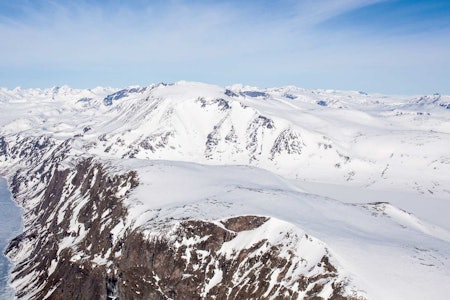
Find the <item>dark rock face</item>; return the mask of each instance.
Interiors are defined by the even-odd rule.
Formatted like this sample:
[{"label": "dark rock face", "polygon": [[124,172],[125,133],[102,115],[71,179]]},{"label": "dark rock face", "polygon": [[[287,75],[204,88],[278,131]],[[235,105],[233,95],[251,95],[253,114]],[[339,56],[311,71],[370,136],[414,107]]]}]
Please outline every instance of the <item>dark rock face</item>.
[{"label": "dark rock face", "polygon": [[6,156],[7,152],[7,144],[4,138],[0,136],[0,157],[2,156]]},{"label": "dark rock face", "polygon": [[227,242],[232,242],[240,232],[249,231],[259,228],[269,219],[265,217],[247,216],[240,216],[221,221],[224,228],[213,222],[195,220],[183,221],[170,230],[171,234],[157,234],[147,239],[137,231],[127,237],[122,249],[122,256],[114,262],[114,274],[112,279],[115,283],[116,299],[268,299],[272,297],[279,299],[296,299],[303,295],[303,299],[324,299],[318,296],[327,284],[334,290],[328,299],[352,299],[352,297],[343,295],[343,283],[337,279],[337,270],[330,262],[328,256],[324,255],[314,268],[321,273],[311,272],[312,276],[303,275],[292,278],[295,269],[300,266],[294,266],[296,260],[289,260],[281,254],[287,248],[280,244],[273,244],[264,239],[242,249],[234,251],[231,255],[224,253],[224,248]]},{"label": "dark rock face", "polygon": [[21,165],[25,165],[29,167],[40,163],[44,156],[48,154],[48,150],[55,146],[55,142],[45,135],[34,137],[22,136],[18,135],[14,137],[14,140],[8,139],[4,136],[0,136],[0,161],[8,162],[9,163],[16,162]]},{"label": "dark rock face", "polygon": [[156,135],[151,135],[147,137],[140,142],[139,146],[146,150],[150,150],[150,151],[154,152],[167,146],[170,138],[173,137],[173,132],[166,132]]},{"label": "dark rock face", "polygon": [[[138,184],[137,174],[133,171],[122,174],[110,174],[103,165],[92,158],[81,159],[73,169],[61,167],[57,158],[63,156],[65,152],[59,153],[57,148],[42,164],[46,166],[38,169],[32,174],[17,172],[12,182],[14,195],[19,199],[30,197],[40,200],[32,207],[25,214],[25,232],[12,241],[6,251],[7,255],[19,262],[12,273],[12,285],[18,284],[17,298],[43,299],[46,295],[50,299],[106,299],[105,278],[105,266],[93,263],[91,261],[100,258],[106,260],[111,255],[112,241],[112,229],[125,219],[127,212],[120,199]],[[33,277],[28,281],[23,281],[23,278]]]},{"label": "dark rock face", "polygon": [[230,97],[238,97],[239,95],[228,89],[226,89],[224,94]]},{"label": "dark rock face", "polygon": [[274,122],[270,119],[264,116],[260,115],[253,119],[253,122],[249,126],[247,130],[248,135],[246,148],[250,153],[250,162],[257,160],[261,156],[262,152],[262,145],[261,141],[263,140],[264,135],[266,131],[270,131],[274,129]]},{"label": "dark rock face", "polygon": [[293,100],[297,99],[297,96],[287,93],[286,92],[283,96],[286,98],[291,99],[289,100]]},{"label": "dark rock face", "polygon": [[302,152],[302,148],[304,145],[299,135],[295,132],[290,129],[285,129],[287,130],[282,131],[275,141],[271,149],[271,158],[272,160],[278,155],[285,153],[289,155],[300,155]]},{"label": "dark rock face", "polygon": [[111,106],[113,103],[113,101],[116,101],[128,96],[130,95],[128,94],[138,93],[142,93],[148,89],[145,87],[139,87],[141,88],[136,88],[124,89],[107,96],[108,97],[105,97],[103,101],[105,106]]},{"label": "dark rock face", "polygon": [[208,100],[204,98],[200,97],[197,100],[197,102],[199,102],[202,108],[212,107],[216,106],[219,110],[220,111],[226,111],[231,109],[231,104],[227,100],[220,98]]},{"label": "dark rock face", "polygon": [[243,96],[251,97],[253,98],[257,97],[268,98],[269,95],[267,93],[258,91],[244,91],[240,93]]},{"label": "dark rock face", "polygon": [[233,217],[228,219],[221,222],[226,228],[233,231],[238,232],[249,230],[253,230],[253,229],[257,228],[266,222],[268,219],[267,217],[247,216],[241,216],[239,217]]}]

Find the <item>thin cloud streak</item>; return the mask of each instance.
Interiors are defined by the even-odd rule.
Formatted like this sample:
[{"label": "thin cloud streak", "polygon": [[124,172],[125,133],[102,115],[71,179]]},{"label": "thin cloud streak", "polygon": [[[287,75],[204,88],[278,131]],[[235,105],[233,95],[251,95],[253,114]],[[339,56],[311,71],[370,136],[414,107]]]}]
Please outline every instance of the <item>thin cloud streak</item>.
[{"label": "thin cloud streak", "polygon": [[305,0],[303,1],[298,1],[296,8],[296,17],[294,21],[297,23],[297,26],[313,26],[321,23],[327,20],[353,10],[390,0],[342,0],[338,1],[334,0],[323,0],[319,1],[311,0]]},{"label": "thin cloud streak", "polygon": [[[121,10],[107,17],[102,12],[90,7],[54,7],[54,11],[48,20],[36,26],[36,20],[40,20],[42,16],[36,12],[30,15],[32,25],[24,24],[12,27],[3,25],[0,28],[0,35],[7,41],[2,50],[3,56],[8,58],[7,65],[22,65],[41,63],[59,64],[64,63],[103,63],[116,60],[127,63],[161,61],[174,61],[213,59],[230,56],[251,54],[260,47],[271,47],[272,42],[283,43],[277,36],[280,32],[269,28],[256,28],[243,22],[237,12],[223,7],[212,9],[208,7],[197,7],[193,9],[184,5],[171,8],[170,13],[159,15],[155,10],[145,9],[144,13],[134,14]],[[266,36],[272,30],[272,36]]]}]

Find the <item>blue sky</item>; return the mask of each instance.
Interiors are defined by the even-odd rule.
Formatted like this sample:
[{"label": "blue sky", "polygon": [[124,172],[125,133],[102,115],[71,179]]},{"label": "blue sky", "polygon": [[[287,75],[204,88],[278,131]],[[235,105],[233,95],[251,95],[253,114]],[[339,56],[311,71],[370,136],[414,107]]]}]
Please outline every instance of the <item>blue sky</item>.
[{"label": "blue sky", "polygon": [[156,82],[172,82],[180,80],[199,81],[222,85],[241,83],[262,87],[296,85],[300,87],[361,90],[369,92],[415,94],[424,94],[437,92],[450,94],[450,0],[431,1],[383,0],[264,0],[247,1],[179,0],[132,1],[106,0],[85,1],[41,0],[0,0],[0,86],[48,87],[66,84],[75,87],[146,85]]}]

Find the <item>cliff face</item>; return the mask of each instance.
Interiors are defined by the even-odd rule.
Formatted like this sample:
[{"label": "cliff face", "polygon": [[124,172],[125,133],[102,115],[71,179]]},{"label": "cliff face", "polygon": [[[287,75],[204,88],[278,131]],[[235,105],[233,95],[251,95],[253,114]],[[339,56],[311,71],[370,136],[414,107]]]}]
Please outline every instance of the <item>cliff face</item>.
[{"label": "cliff face", "polygon": [[[33,298],[40,299],[55,293],[64,299],[71,298],[82,290],[86,292],[86,297],[92,299],[105,294],[101,269],[87,261],[108,257],[111,250],[111,230],[126,217],[126,210],[121,201],[127,192],[138,184],[136,172],[131,171],[123,174],[110,174],[102,164],[90,157],[67,159],[70,148],[70,141],[58,145],[48,143],[42,147],[42,162],[33,165],[32,159],[28,163],[28,167],[17,171],[12,178],[11,185],[14,196],[26,209],[24,220],[25,231],[11,242],[6,252],[17,265],[13,273],[12,284],[17,290],[18,298]],[[11,154],[18,153],[20,159],[27,160],[26,152],[10,148]],[[28,145],[22,143],[20,148],[27,149],[35,147],[35,142]],[[41,148],[35,149],[32,156],[37,156]],[[63,167],[62,162],[69,163],[74,165]],[[87,284],[91,287],[88,289],[82,286]],[[59,285],[65,292],[58,290]]]},{"label": "cliff face", "polygon": [[[122,254],[115,264],[116,268],[114,277],[117,281],[113,295],[121,299],[269,299],[347,299],[352,298],[343,296],[345,283],[338,275],[338,270],[329,262],[329,254],[324,246],[316,240],[306,235],[299,236],[289,225],[277,220],[254,216],[241,216],[214,222],[194,220],[180,222],[164,232],[153,233],[149,239],[138,234],[128,238],[122,249]],[[279,230],[277,239],[266,233],[271,230]],[[312,247],[317,247],[317,251],[312,255],[307,251]]]},{"label": "cliff face", "polygon": [[23,166],[15,171],[11,181],[11,187],[16,200],[26,208],[24,232],[12,241],[6,251],[16,266],[12,274],[12,284],[19,299],[244,299],[291,299],[295,298],[314,299],[346,299],[351,297],[344,288],[347,284],[345,277],[340,276],[325,245],[289,224],[272,218],[261,216],[238,216],[218,220],[174,219],[148,230],[151,220],[143,227],[134,226],[124,201],[139,184],[138,172],[119,170],[110,162],[87,156],[74,156],[71,152],[71,141],[60,143],[40,136],[37,140],[27,139],[10,148],[6,143],[3,159],[21,161]]}]

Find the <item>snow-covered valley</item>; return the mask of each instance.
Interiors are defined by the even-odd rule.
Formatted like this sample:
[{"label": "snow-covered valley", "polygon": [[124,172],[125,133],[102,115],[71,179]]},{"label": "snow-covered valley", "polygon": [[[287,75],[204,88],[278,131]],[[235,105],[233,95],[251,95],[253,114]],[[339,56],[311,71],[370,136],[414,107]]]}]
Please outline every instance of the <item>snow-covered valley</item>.
[{"label": "snow-covered valley", "polygon": [[447,299],[450,295],[450,223],[447,216],[450,206],[450,96],[436,94],[425,96],[385,96],[353,91],[309,90],[293,87],[262,89],[239,85],[224,88],[191,81],[122,89],[100,88],[81,90],[64,87],[49,89],[0,89],[0,175],[6,178],[17,203],[24,208],[24,233],[10,243],[6,253],[16,265],[10,281],[18,299],[65,299],[82,289],[85,298],[122,299],[184,299],[188,296],[210,299],[339,299]]}]

